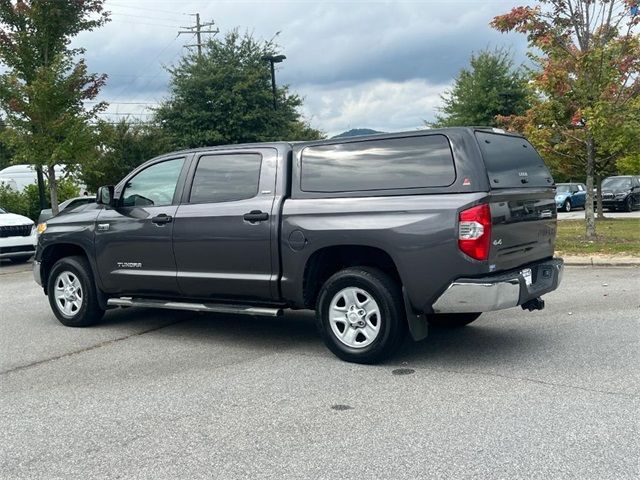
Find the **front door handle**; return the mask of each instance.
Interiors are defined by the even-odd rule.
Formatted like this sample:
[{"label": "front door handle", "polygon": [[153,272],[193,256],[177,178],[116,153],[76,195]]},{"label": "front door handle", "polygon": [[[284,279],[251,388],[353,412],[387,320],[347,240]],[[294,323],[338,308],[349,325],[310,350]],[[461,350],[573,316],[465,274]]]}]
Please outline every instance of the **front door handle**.
[{"label": "front door handle", "polygon": [[172,222],[173,217],[163,213],[156,216],[152,218],[152,222],[157,225],[163,225]]},{"label": "front door handle", "polygon": [[260,222],[268,220],[269,216],[268,213],[263,212],[259,210],[253,210],[250,212],[243,215],[244,220],[251,223]]}]

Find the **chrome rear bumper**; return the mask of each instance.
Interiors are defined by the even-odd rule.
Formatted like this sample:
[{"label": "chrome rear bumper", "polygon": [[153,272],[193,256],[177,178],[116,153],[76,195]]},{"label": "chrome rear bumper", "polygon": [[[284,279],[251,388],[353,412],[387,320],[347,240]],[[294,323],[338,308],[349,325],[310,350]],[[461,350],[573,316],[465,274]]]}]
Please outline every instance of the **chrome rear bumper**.
[{"label": "chrome rear bumper", "polygon": [[[464,278],[458,279],[451,283],[432,305],[433,313],[451,313],[484,312],[498,310],[515,307],[556,289],[561,282],[564,264],[563,259],[554,259],[523,266],[517,270],[479,278]],[[531,270],[531,282],[526,277],[525,270]]]}]

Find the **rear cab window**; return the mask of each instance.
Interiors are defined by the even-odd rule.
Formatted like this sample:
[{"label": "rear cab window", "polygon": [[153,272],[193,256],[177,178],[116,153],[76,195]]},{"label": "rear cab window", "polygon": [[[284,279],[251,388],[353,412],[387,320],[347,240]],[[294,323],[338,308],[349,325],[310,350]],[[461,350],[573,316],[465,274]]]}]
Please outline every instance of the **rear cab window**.
[{"label": "rear cab window", "polygon": [[238,201],[252,198],[257,195],[259,187],[262,155],[253,153],[235,153],[231,154],[214,154],[202,156],[199,160],[193,180],[189,201],[191,203],[217,203]]},{"label": "rear cab window", "polygon": [[492,189],[532,187],[553,187],[553,179],[542,158],[528,141],[522,137],[482,131],[476,131],[475,135],[480,147],[490,183]]},{"label": "rear cab window", "polygon": [[434,134],[430,135],[359,141],[344,143],[304,147],[301,157],[301,172],[300,189],[305,192],[321,192],[326,193],[395,190],[430,187],[444,187],[453,184],[456,178],[456,174],[452,152],[448,139],[443,135]]}]

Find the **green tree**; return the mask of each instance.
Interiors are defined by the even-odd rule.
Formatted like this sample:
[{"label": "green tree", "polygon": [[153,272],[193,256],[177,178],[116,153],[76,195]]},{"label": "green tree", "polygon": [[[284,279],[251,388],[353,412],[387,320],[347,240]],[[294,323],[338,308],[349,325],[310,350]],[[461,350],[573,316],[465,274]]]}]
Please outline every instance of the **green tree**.
[{"label": "green tree", "polygon": [[58,164],[65,164],[68,171],[81,162],[94,150],[93,132],[90,122],[105,105],[100,103],[86,110],[82,101],[94,99],[105,82],[107,76],[89,74],[82,56],[84,49],[70,47],[70,40],[81,32],[91,30],[104,24],[108,20],[103,8],[104,0],[77,0],[71,1],[49,0],[16,1],[0,0],[0,60],[6,68],[0,79],[0,105],[9,128],[5,131],[4,138],[13,150],[15,160],[42,168],[47,173],[51,204],[55,214],[58,210],[58,185],[54,168]]},{"label": "green tree", "polygon": [[147,160],[172,149],[170,142],[162,130],[157,125],[130,122],[123,119],[115,124],[104,122],[98,124],[98,136],[99,146],[96,155],[82,164],[80,177],[90,191],[96,191],[102,185],[116,184],[129,172]]},{"label": "green tree", "polygon": [[12,164],[13,153],[10,147],[5,143],[4,136],[7,129],[4,123],[4,120],[0,119],[0,170],[4,169]]},{"label": "green tree", "polygon": [[524,117],[503,119],[514,128],[525,132],[552,162],[569,172],[584,175],[587,183],[586,220],[586,237],[593,240],[596,236],[593,191],[597,178],[605,175],[638,144],[637,132],[630,125],[640,88],[640,40],[635,28],[640,22],[637,0],[538,0],[539,5],[516,7],[509,13],[494,18],[491,25],[502,32],[515,31],[526,34],[531,48],[530,56],[538,67],[533,77],[533,85],[538,95],[536,103]]},{"label": "green tree", "polygon": [[527,81],[526,77],[520,69],[515,69],[512,57],[508,51],[497,49],[493,51],[485,51],[471,55],[470,68],[461,70],[455,80],[452,89],[441,96],[443,106],[439,109],[443,115],[436,116],[436,122],[430,125],[441,127],[452,126],[487,125],[496,127],[496,116],[522,115],[529,107]]},{"label": "green tree", "polygon": [[259,42],[249,34],[241,34],[234,29],[222,39],[213,39],[207,42],[201,55],[195,54],[186,55],[175,67],[170,69],[170,98],[156,110],[156,119],[167,133],[176,147],[195,147],[234,143],[282,140],[300,140],[320,138],[322,134],[308,125],[302,118],[299,112],[302,101],[300,97],[290,93],[287,86],[278,86],[276,93],[277,107],[274,111],[269,63],[262,58],[275,53],[275,46],[269,42]]}]

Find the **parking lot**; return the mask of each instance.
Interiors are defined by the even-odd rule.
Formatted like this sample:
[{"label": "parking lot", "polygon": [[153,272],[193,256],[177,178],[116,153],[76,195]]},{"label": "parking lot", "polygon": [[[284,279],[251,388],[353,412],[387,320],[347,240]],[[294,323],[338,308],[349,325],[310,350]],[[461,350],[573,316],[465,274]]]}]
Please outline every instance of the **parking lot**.
[{"label": "parking lot", "polygon": [[434,331],[421,343],[407,342],[401,354],[382,366],[364,366],[340,362],[322,346],[309,312],[288,313],[284,318],[233,317],[144,310],[110,311],[101,325],[87,329],[63,328],[50,312],[47,300],[32,280],[28,266],[0,266],[0,421],[0,476],[5,479],[92,478],[390,478],[638,478],[640,442],[640,268],[567,268],[562,289],[547,296],[546,310],[527,314],[518,309],[486,314],[474,325],[455,331]]}]

